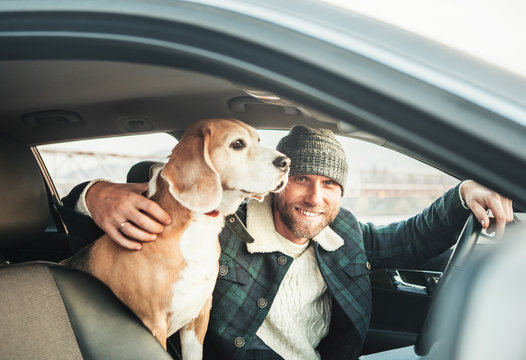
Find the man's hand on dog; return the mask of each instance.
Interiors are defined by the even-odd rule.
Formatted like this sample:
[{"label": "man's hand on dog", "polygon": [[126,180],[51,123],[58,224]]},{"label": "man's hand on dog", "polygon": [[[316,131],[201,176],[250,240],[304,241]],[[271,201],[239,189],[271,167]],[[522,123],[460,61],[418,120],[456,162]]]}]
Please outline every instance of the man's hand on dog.
[{"label": "man's hand on dog", "polygon": [[158,204],[142,195],[148,188],[148,183],[132,184],[115,184],[101,181],[94,184],[88,191],[86,195],[86,204],[95,222],[110,238],[121,246],[131,250],[140,250],[142,247],[141,242],[155,241],[158,234],[162,232],[165,226],[170,224],[172,218]]}]

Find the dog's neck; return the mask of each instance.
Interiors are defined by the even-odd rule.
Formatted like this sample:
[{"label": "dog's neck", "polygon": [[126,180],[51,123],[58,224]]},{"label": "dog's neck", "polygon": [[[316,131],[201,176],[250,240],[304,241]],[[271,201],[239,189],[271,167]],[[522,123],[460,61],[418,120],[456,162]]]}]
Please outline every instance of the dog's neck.
[{"label": "dog's neck", "polygon": [[[162,196],[162,194],[170,194],[169,189],[169,185],[160,175],[162,168],[161,166],[154,169],[151,179],[150,179],[147,193],[147,197],[160,205],[165,211],[169,213],[172,219],[172,222],[169,227],[172,228],[184,228],[186,224],[191,218],[191,211],[185,207],[172,196]],[[178,216],[174,218],[174,214],[178,214]]]},{"label": "dog's neck", "polygon": [[226,216],[235,213],[239,207],[246,197],[246,193],[239,190],[224,189],[222,194],[222,198],[220,203],[217,209],[223,216]]}]

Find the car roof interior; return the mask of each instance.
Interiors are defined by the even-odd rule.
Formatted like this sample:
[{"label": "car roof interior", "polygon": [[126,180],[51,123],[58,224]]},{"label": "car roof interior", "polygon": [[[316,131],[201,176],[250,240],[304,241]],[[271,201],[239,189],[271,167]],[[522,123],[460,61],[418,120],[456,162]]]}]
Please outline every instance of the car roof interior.
[{"label": "car roof interior", "polygon": [[108,61],[76,60],[24,60],[24,61],[2,61],[3,77],[0,94],[4,101],[0,111],[0,131],[29,145],[37,145],[69,140],[164,131],[178,137],[191,122],[204,118],[215,117],[237,118],[260,129],[287,129],[295,124],[300,123],[314,127],[325,127],[339,133],[383,144],[384,140],[329,116],[280,97],[276,94],[237,83],[218,77],[192,71],[155,65]]}]

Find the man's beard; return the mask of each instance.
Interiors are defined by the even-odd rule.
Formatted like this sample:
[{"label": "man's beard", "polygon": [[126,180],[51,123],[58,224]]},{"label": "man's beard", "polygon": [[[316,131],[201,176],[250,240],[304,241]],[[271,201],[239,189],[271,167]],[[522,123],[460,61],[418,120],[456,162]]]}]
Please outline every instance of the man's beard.
[{"label": "man's beard", "polygon": [[304,203],[299,206],[302,210],[316,212],[323,212],[321,221],[314,223],[306,219],[299,219],[293,215],[297,212],[296,207],[298,205],[287,202],[278,194],[275,194],[274,199],[274,204],[283,222],[293,234],[299,238],[304,238],[311,239],[318,234],[335,219],[339,211],[338,207],[334,209],[327,207],[320,208],[318,207],[314,207]]}]

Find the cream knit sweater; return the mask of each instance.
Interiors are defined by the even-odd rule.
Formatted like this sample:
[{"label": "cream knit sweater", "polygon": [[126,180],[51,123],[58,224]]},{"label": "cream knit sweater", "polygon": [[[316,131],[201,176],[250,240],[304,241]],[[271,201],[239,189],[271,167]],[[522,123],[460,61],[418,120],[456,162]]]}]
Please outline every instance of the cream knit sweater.
[{"label": "cream knit sweater", "polygon": [[[275,231],[271,208],[271,196],[267,196],[263,202],[249,201],[247,208],[247,228],[255,241],[247,245],[248,251],[252,253],[261,253],[278,251],[294,258],[292,263],[283,280],[266,318],[256,333],[261,340],[285,359],[319,359],[319,354],[315,350],[322,338],[326,336],[328,332],[331,312],[331,298],[317,265],[313,249],[308,242],[303,245],[297,245],[283,237]],[[330,229],[326,228],[313,240],[318,241],[323,248],[329,251],[334,250],[343,244],[343,240]]]}]

